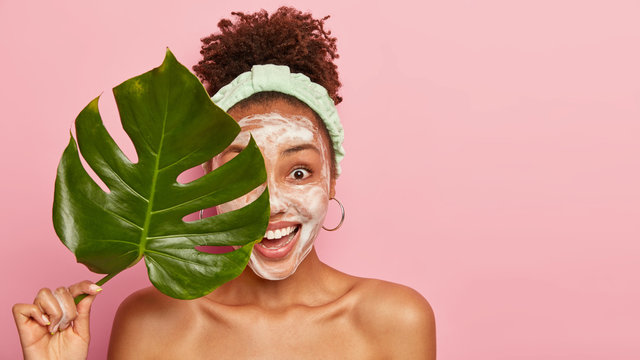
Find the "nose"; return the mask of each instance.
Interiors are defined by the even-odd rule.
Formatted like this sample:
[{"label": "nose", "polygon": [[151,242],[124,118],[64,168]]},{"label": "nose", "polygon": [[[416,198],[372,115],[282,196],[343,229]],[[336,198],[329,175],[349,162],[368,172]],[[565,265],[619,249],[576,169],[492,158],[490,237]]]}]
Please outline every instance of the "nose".
[{"label": "nose", "polygon": [[287,204],[285,195],[275,181],[269,177],[267,183],[269,191],[269,197],[271,212],[271,216],[278,214],[284,213],[287,208]]}]

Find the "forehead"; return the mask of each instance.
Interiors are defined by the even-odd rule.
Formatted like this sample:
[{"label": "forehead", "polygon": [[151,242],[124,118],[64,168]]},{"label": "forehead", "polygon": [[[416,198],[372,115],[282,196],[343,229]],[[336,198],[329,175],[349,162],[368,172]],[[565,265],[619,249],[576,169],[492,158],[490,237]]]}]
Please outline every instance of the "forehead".
[{"label": "forehead", "polygon": [[317,127],[314,122],[304,116],[296,115],[285,115],[274,112],[269,113],[250,115],[238,120],[238,123],[241,127],[241,132],[246,133],[250,132],[257,140],[269,140],[269,142],[277,141],[278,143],[309,142],[315,142],[319,141],[319,133]]},{"label": "forehead", "polygon": [[302,143],[314,143],[324,149],[323,138],[314,112],[306,106],[295,105],[279,99],[262,103],[255,103],[235,108],[231,108],[228,113],[236,120],[241,127],[241,132],[234,143],[247,141],[250,132],[261,147],[277,145],[298,145]]}]

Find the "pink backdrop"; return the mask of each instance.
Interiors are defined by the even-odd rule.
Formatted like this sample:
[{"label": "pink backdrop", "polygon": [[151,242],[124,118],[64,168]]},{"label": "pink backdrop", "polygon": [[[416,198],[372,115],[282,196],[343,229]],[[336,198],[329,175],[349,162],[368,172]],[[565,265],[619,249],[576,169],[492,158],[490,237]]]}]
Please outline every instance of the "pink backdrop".
[{"label": "pink backdrop", "polygon": [[[332,14],[327,26],[338,36],[344,101],[339,108],[346,131],[344,174],[338,182],[337,195],[347,209],[346,223],[339,232],[322,234],[317,245],[321,259],[348,273],[402,283],[417,289],[431,302],[436,314],[439,359],[638,359],[640,355],[640,139],[640,5],[633,1],[506,0],[429,2],[397,1],[297,1],[296,6],[320,16]],[[161,63],[166,45],[189,67],[199,59],[200,38],[216,30],[216,22],[233,10],[275,9],[280,1],[39,1],[0,0],[0,124],[2,236],[0,314],[1,358],[18,358],[19,342],[10,313],[11,303],[31,301],[39,288],[99,278],[81,266],[57,239],[52,227],[51,210],[56,167],[75,116],[95,96],[104,92],[101,104],[107,126],[121,143],[127,143],[115,113],[110,88]],[[142,263],[110,281],[93,309],[91,359],[105,358],[111,323],[118,304],[132,291],[148,284]]]}]

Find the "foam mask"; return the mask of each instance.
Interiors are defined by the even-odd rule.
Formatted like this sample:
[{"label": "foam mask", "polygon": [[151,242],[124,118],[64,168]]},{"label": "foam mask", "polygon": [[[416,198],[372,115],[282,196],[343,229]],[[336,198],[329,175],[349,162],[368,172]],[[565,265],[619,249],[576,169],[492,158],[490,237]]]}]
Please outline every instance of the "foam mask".
[{"label": "foam mask", "polygon": [[[271,219],[264,239],[255,245],[248,264],[258,276],[271,280],[283,279],[294,273],[300,264],[309,253],[326,215],[330,193],[330,153],[316,124],[308,117],[297,115],[282,115],[278,113],[266,113],[247,116],[237,121],[242,129],[238,136],[227,150],[215,158],[213,163],[214,167],[220,166],[231,158],[239,149],[244,148],[252,135],[263,154],[267,171],[267,184],[269,188],[271,209]],[[218,206],[218,212],[228,212],[242,207],[256,199],[265,190],[263,186],[242,197]]]}]

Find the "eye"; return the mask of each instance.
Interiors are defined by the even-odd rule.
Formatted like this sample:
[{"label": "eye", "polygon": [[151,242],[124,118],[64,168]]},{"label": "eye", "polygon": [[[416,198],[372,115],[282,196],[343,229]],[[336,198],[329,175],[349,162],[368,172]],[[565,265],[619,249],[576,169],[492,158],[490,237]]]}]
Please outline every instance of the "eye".
[{"label": "eye", "polygon": [[306,178],[311,175],[311,173],[308,169],[302,168],[297,168],[292,171],[288,176],[296,180],[302,180]]}]

